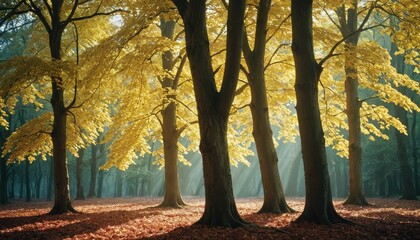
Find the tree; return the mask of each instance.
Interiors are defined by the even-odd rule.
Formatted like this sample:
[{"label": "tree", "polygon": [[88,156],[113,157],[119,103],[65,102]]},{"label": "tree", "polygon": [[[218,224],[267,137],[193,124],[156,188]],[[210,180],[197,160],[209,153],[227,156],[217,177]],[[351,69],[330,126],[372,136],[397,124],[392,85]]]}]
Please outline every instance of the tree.
[{"label": "tree", "polygon": [[248,71],[246,74],[251,92],[251,102],[250,106],[252,115],[253,125],[253,135],[257,150],[261,173],[263,189],[264,189],[264,202],[262,207],[258,213],[264,213],[268,212],[277,213],[287,213],[293,211],[286,203],[278,169],[278,157],[274,145],[269,115],[269,110],[267,98],[265,78],[265,58],[268,15],[270,10],[271,0],[261,0],[257,8],[258,10],[256,18],[255,35],[253,49],[251,49],[250,42],[248,35],[244,33],[243,54],[247,65]]},{"label": "tree", "polygon": [[[396,118],[390,115],[386,107],[369,103],[367,102],[377,98],[385,102],[390,102],[408,109],[415,109],[419,108],[403,93],[399,92],[395,86],[403,85],[415,91],[418,86],[406,76],[399,74],[390,65],[390,58],[387,52],[369,37],[367,31],[381,27],[385,27],[388,20],[388,12],[384,17],[381,11],[392,12],[392,14],[410,15],[413,13],[393,7],[396,4],[385,1],[374,1],[370,2],[349,0],[342,2],[329,2],[322,6],[324,14],[329,18],[331,25],[337,27],[340,32],[340,40],[336,40],[328,54],[320,63],[324,63],[328,59],[334,56],[335,61],[329,66],[330,82],[323,81],[323,87],[338,98],[338,103],[326,103],[325,112],[323,122],[328,128],[327,137],[328,145],[334,145],[333,148],[337,150],[339,155],[349,158],[350,192],[345,204],[368,205],[363,192],[362,169],[362,145],[361,138],[362,134],[370,135],[369,139],[373,141],[377,137],[389,139],[385,130],[392,126],[402,133],[406,133],[406,127]],[[334,69],[339,69],[337,63],[344,66],[344,86],[338,86],[342,81],[333,80],[343,75]],[[333,105],[341,106],[341,94],[343,90],[345,94],[344,105],[338,108]],[[364,97],[360,92],[361,88],[367,89],[368,96]],[[332,39],[336,38],[337,33],[332,31],[328,34]],[[344,138],[341,130],[348,132],[348,140]],[[320,36],[324,37],[326,32],[330,29],[321,30]],[[341,113],[345,113],[347,119],[343,119]],[[367,35],[362,39],[362,32]],[[335,11],[337,18],[332,17]],[[391,7],[392,11],[385,10]],[[403,5],[406,3],[399,3],[397,5]],[[329,102],[331,98],[325,97]],[[329,41],[328,37],[325,42]]]},{"label": "tree", "polygon": [[187,51],[194,87],[194,91],[197,103],[198,116],[200,132],[200,150],[202,155],[205,191],[205,208],[202,218],[196,223],[213,226],[238,227],[246,224],[239,215],[234,200],[229,163],[227,140],[227,128],[229,113],[233,101],[238,79],[242,42],[242,37],[244,24],[245,0],[230,1],[228,8],[226,62],[221,89],[218,91],[215,83],[214,72],[212,68],[206,24],[206,1],[202,0],[187,1],[183,0],[173,0],[184,23]]},{"label": "tree", "polygon": [[324,135],[320,115],[318,100],[318,85],[320,78],[322,68],[315,60],[313,46],[312,21],[312,0],[291,0],[292,35],[292,48],[295,64],[296,80],[295,87],[297,102],[297,111],[301,141],[305,175],[306,196],[304,209],[301,215],[297,218],[296,222],[302,222],[306,221],[324,224],[329,224],[347,221],[338,215],[333,206],[330,183],[328,172]]},{"label": "tree", "polygon": [[77,184],[76,191],[76,200],[85,200],[83,185],[83,162],[84,158],[85,148],[80,148],[78,152],[78,156],[76,159],[76,182],[77,180],[76,186]]},{"label": "tree", "polygon": [[[169,91],[176,91],[178,87],[181,72],[186,59],[186,57],[182,57],[182,59],[176,75],[172,78],[165,76],[161,82],[162,88],[168,91],[167,95],[163,101],[165,102],[165,106],[162,112],[162,136],[164,148],[165,170],[165,190],[163,202],[158,206],[165,207],[172,207],[179,208],[185,204],[181,198],[178,181],[178,140],[184,128],[177,128],[177,112],[176,95],[169,93]],[[160,27],[162,36],[174,41],[175,21],[171,20],[167,21],[163,18],[161,18],[161,23]],[[169,49],[162,54],[162,65],[165,71],[171,71],[174,65],[174,56]]]},{"label": "tree", "polygon": [[[85,10],[79,6],[86,4],[94,4],[89,1],[80,2],[76,0],[72,3],[65,3],[59,0],[47,1],[29,1],[19,0],[8,4],[2,5],[2,18],[0,21],[1,25],[9,19],[17,15],[26,14],[31,14],[39,20],[48,36],[48,47],[50,52],[51,64],[56,66],[61,64],[63,59],[62,52],[62,46],[63,35],[67,27],[76,22],[92,18],[101,15],[110,15],[121,10],[113,10],[106,12],[101,12],[102,1],[98,2],[93,12],[80,12]],[[52,142],[52,150],[54,174],[54,188],[55,196],[54,205],[49,214],[60,214],[68,212],[76,212],[71,203],[69,191],[69,182],[66,153],[67,145],[67,115],[75,115],[70,110],[75,107],[77,90],[74,91],[74,98],[67,104],[65,100],[65,90],[66,80],[63,75],[62,71],[50,71],[48,73],[51,80],[51,97],[52,115],[53,119],[51,132],[42,132],[37,134],[49,134]],[[50,116],[43,118],[49,122]],[[74,87],[77,88],[77,82]]]},{"label": "tree", "polygon": [[[408,151],[407,147],[408,143],[408,136],[405,135],[395,130],[395,135],[397,142],[397,156],[399,160],[402,177],[402,199],[411,200],[417,200],[415,188],[413,181],[413,176],[411,168],[408,161]],[[394,56],[397,49],[395,42],[391,46],[392,64],[400,74],[404,74],[405,70],[405,65],[404,60],[402,55]],[[399,118],[402,123],[406,126],[408,126],[408,122],[407,113],[405,109],[399,106],[394,106],[395,116]],[[406,89],[402,89],[399,86],[399,91],[406,93]]]},{"label": "tree", "polygon": [[92,144],[91,149],[90,168],[90,180],[88,196],[86,197],[91,198],[92,198],[96,196],[96,180],[98,168],[97,163],[97,148],[96,143],[94,144]]}]

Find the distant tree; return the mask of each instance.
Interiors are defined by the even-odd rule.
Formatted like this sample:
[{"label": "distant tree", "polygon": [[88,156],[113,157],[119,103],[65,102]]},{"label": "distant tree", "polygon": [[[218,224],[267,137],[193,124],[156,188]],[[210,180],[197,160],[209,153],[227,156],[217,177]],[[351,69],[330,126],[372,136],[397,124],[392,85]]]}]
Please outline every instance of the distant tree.
[{"label": "distant tree", "polygon": [[324,134],[321,122],[318,100],[318,85],[320,78],[322,67],[315,61],[313,46],[312,19],[312,0],[291,0],[291,7],[292,29],[292,48],[295,64],[296,79],[295,86],[297,102],[297,111],[301,141],[305,175],[306,196],[304,209],[301,215],[297,218],[296,222],[313,222],[321,224],[330,224],[342,222],[347,222],[335,211],[332,199],[331,190],[327,162]]},{"label": "distant tree", "polygon": [[80,148],[78,152],[78,156],[76,158],[76,198],[74,199],[79,200],[85,200],[83,185],[83,163],[85,151],[86,151],[85,148]]},{"label": "distant tree", "polygon": [[[413,173],[408,160],[408,136],[397,131],[395,131],[395,135],[397,142],[397,157],[399,160],[402,177],[402,199],[411,200],[417,200],[415,186],[413,180]],[[405,69],[404,56],[398,55],[397,57],[395,54],[397,47],[395,43],[391,43],[391,47],[392,65],[396,68],[397,72],[401,74],[405,74]],[[394,106],[394,110],[395,116],[399,118],[402,123],[406,126],[408,125],[407,111],[403,108],[399,106]],[[407,89],[399,87],[399,91],[405,93],[407,92]]]},{"label": "distant tree", "polygon": [[87,197],[90,198],[96,197],[96,182],[98,169],[97,162],[97,151],[98,151],[96,143],[95,143],[91,145],[91,149],[90,168],[90,178],[89,191]]},{"label": "distant tree", "polygon": [[229,113],[234,97],[238,79],[241,55],[242,39],[244,23],[245,0],[229,1],[227,26],[226,59],[222,84],[219,91],[216,86],[214,72],[212,68],[206,20],[206,0],[189,1],[183,0],[173,0],[184,23],[187,51],[197,104],[200,133],[200,150],[202,155],[205,191],[205,208],[202,218],[196,223],[206,225],[232,227],[238,227],[247,224],[239,215],[234,200],[227,141],[227,130]]}]

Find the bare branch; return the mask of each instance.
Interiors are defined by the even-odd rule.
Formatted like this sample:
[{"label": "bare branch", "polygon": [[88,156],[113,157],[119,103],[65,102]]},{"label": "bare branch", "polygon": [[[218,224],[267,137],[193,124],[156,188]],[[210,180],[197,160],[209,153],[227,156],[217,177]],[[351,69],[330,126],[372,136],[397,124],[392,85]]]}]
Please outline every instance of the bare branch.
[{"label": "bare branch", "polygon": [[41,10],[33,1],[34,0],[28,0],[30,1],[30,5],[27,4],[25,0],[24,2],[30,9],[29,11],[33,12],[40,20],[44,26],[46,30],[50,35],[52,31],[52,28],[43,14]]},{"label": "bare branch", "polygon": [[65,20],[67,21],[62,22],[63,25],[67,25],[69,22],[73,22],[80,21],[93,18],[97,16],[107,16],[120,12],[128,12],[122,9],[118,9],[108,12],[98,12],[99,9],[97,9],[96,12],[90,15],[83,16],[81,17],[72,18]]},{"label": "bare branch", "polygon": [[189,4],[187,0],[172,0],[172,1],[175,5],[177,8],[180,15],[184,20],[186,12],[187,11],[188,5]]},{"label": "bare branch", "polygon": [[53,14],[52,9],[50,5],[47,0],[43,0],[43,2],[47,9],[50,16],[51,18]]},{"label": "bare branch", "polygon": [[[75,30],[74,36],[76,44],[76,65],[79,65],[79,36],[77,27],[75,23],[73,21],[73,25]],[[77,98],[77,86],[78,80],[76,76],[75,80],[74,89],[74,93],[72,101],[66,108],[66,110],[67,110],[73,107],[76,102]]]},{"label": "bare branch", "polygon": [[267,38],[266,42],[268,43],[274,36],[279,30],[281,27],[286,21],[287,20],[291,17],[291,12],[286,18],[282,20],[282,21],[277,27],[275,31]]},{"label": "bare branch", "polygon": [[175,76],[173,82],[172,89],[176,90],[178,87],[179,80],[184,66],[187,58],[187,57],[186,53],[182,58],[182,59],[178,68]]},{"label": "bare branch", "polygon": [[321,66],[331,57],[339,55],[340,54],[335,54],[334,52],[338,46],[350,37],[354,35],[355,34],[359,34],[364,31],[368,30],[384,25],[382,24],[388,20],[388,18],[387,18],[380,23],[369,27],[364,28],[360,28],[353,32],[349,34],[336,43],[331,49],[329,53],[319,62],[320,67]]},{"label": "bare branch", "polygon": [[13,16],[29,12],[29,10],[23,11],[18,11],[19,7],[26,2],[24,1],[26,0],[22,0],[19,2],[13,7],[7,8],[9,7],[0,8],[0,11],[12,10],[2,18],[0,20],[0,27],[9,19]]}]

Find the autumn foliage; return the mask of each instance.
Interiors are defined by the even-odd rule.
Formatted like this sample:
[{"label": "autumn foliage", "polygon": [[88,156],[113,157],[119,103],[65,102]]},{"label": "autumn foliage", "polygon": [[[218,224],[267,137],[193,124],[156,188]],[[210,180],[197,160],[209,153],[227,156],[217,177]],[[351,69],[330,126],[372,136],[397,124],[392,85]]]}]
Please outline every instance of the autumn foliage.
[{"label": "autumn foliage", "polygon": [[[393,199],[368,199],[374,205],[367,207],[362,207],[342,205],[342,200],[333,202],[339,214],[356,223],[352,225],[338,224],[332,228],[327,226],[307,224],[292,224],[301,213],[289,213],[280,215],[270,214],[255,214],[263,202],[260,198],[237,199],[238,210],[245,220],[255,224],[251,227],[231,229],[225,228],[211,228],[198,225],[191,225],[199,219],[203,211],[204,201],[200,198],[186,198],[188,206],[182,209],[158,208],[152,207],[161,202],[158,198],[118,198],[116,199],[92,199],[85,201],[75,201],[74,204],[83,214],[69,214],[57,216],[45,215],[49,210],[50,204],[46,202],[20,203],[0,207],[0,239],[417,239],[420,233],[420,203],[415,201],[404,201]],[[289,205],[298,211],[302,211],[304,203],[302,199],[295,198],[288,201]]]}]

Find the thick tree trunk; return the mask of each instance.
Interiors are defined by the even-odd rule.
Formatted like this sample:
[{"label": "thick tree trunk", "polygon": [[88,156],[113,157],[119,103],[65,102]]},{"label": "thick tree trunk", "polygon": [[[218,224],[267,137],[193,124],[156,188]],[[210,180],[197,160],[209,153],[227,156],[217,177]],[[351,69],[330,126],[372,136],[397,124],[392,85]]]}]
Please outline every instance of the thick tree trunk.
[{"label": "thick tree trunk", "polygon": [[[181,197],[179,188],[178,177],[178,140],[180,132],[177,128],[176,116],[177,112],[175,103],[176,95],[167,95],[163,101],[167,104],[165,108],[162,112],[162,133],[164,149],[165,171],[165,178],[164,197],[163,201],[158,207],[168,207],[179,208],[185,205]],[[167,21],[161,19],[161,35],[172,40],[174,36],[175,22],[173,21]],[[164,70],[171,71],[173,67],[173,54],[169,51],[165,51],[162,56],[162,63]],[[162,87],[166,90],[177,90],[178,80],[166,77],[162,81]],[[183,64],[182,63],[180,67],[181,69]]]},{"label": "thick tree trunk", "polygon": [[297,218],[296,222],[313,222],[321,224],[329,224],[346,221],[338,215],[334,208],[332,201],[325,146],[325,141],[320,116],[318,101],[318,83],[322,69],[315,61],[313,49],[312,18],[312,0],[292,0],[292,47],[295,64],[296,79],[295,86],[297,101],[297,111],[302,148],[302,155],[304,164],[306,193],[305,207],[301,215]]},{"label": "thick tree trunk", "polygon": [[249,85],[251,89],[251,110],[253,122],[253,134],[256,145],[260,168],[264,193],[264,201],[259,213],[274,213],[278,214],[292,212],[293,210],[287,205],[282,185],[278,168],[278,157],[274,145],[269,117],[269,114],[264,73],[264,59],[266,43],[266,37],[268,14],[271,4],[271,0],[262,0],[259,5],[257,18],[254,49],[251,51],[247,37],[244,36],[245,41],[243,51],[249,69],[248,78]]},{"label": "thick tree trunk", "polygon": [[78,152],[78,157],[76,160],[76,186],[77,184],[76,191],[76,200],[85,200],[83,185],[83,161],[85,150],[84,148],[80,148]]},{"label": "thick tree trunk", "polygon": [[233,101],[238,79],[241,54],[243,28],[244,24],[245,0],[230,1],[228,9],[227,36],[226,59],[222,85],[219,93],[216,86],[211,61],[206,25],[206,0],[190,1],[174,0],[184,23],[185,29],[187,54],[189,59],[197,105],[200,134],[200,150],[202,154],[205,191],[205,209],[203,215],[197,224],[214,226],[235,227],[243,226],[247,223],[239,216],[234,199],[233,193],[227,142],[227,127],[229,112]]},{"label": "thick tree trunk", "polygon": [[203,215],[197,223],[206,225],[230,227],[238,227],[245,224],[237,211],[233,193],[227,142],[227,117],[219,117],[215,112],[204,119],[200,119],[200,130],[202,138],[200,142],[200,149],[203,160],[203,166],[205,190],[205,210]]},{"label": "thick tree trunk", "polygon": [[96,196],[96,181],[98,168],[97,167],[97,147],[94,143],[91,147],[91,151],[90,168],[90,182],[88,196],[86,197],[91,198],[92,198]]},{"label": "thick tree trunk", "polygon": [[[53,121],[53,129],[51,135],[53,146],[53,158],[54,180],[54,205],[49,214],[61,214],[69,212],[76,212],[71,203],[69,189],[69,181],[66,151],[66,147],[67,133],[66,129],[67,115],[67,110],[64,101],[64,90],[62,86],[63,81],[60,76],[51,76],[52,84],[52,92],[51,103],[53,111],[54,120]],[[53,11],[51,22],[52,22],[52,30],[49,34],[49,43],[51,54],[52,61],[57,61],[61,60],[61,40],[64,29],[60,21],[60,17],[61,3],[54,2],[52,3]]]}]

